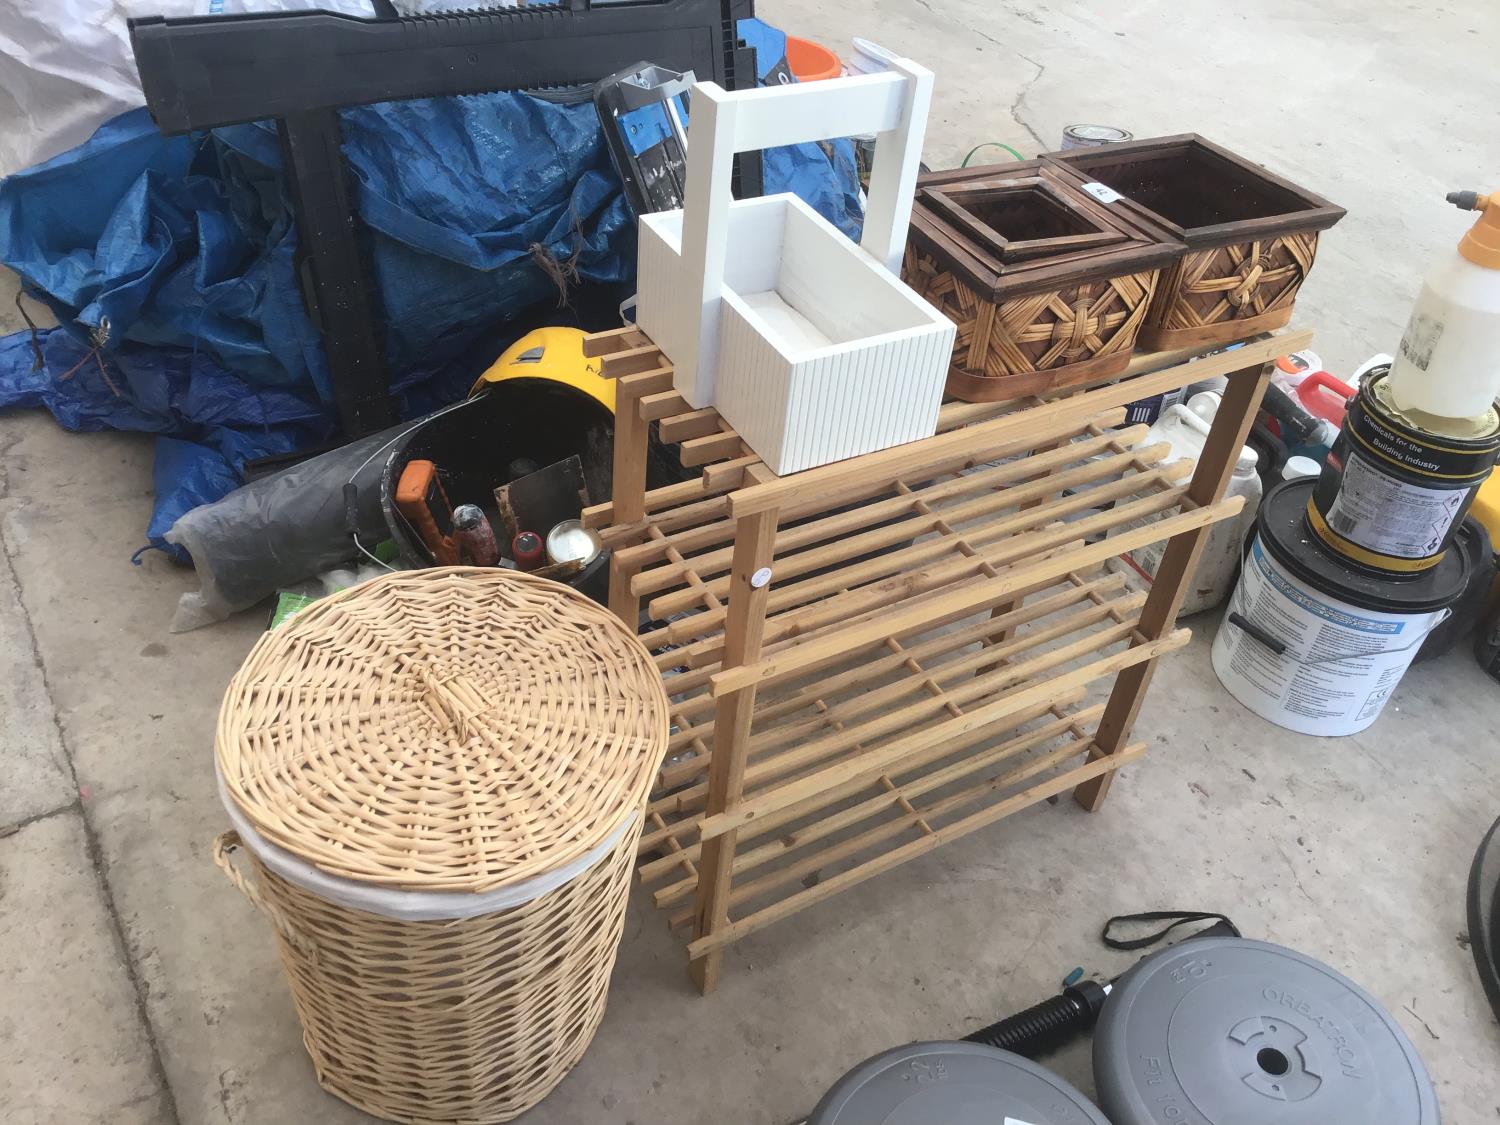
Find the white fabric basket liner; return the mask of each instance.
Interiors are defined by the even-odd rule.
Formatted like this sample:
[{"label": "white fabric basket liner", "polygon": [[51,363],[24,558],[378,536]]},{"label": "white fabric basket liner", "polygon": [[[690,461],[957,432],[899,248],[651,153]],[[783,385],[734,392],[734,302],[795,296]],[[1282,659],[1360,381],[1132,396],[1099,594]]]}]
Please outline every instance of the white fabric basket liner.
[{"label": "white fabric basket liner", "polygon": [[415,891],[377,886],[330,874],[262,837],[230,798],[216,761],[215,772],[220,799],[240,839],[272,872],[309,892],[341,906],[400,921],[433,921],[471,918],[519,907],[572,881],[606,857],[642,815],[637,812],[628,817],[595,848],[567,864],[532,879],[484,893]]}]

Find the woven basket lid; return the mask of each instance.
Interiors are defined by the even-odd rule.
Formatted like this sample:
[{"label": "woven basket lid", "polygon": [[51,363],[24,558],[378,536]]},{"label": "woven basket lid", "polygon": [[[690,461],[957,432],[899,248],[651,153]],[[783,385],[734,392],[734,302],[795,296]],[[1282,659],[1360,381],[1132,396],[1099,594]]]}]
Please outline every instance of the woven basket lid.
[{"label": "woven basket lid", "polygon": [[228,688],[219,716],[215,753],[228,796],[263,837],[333,875],[409,890],[482,892],[533,878],[588,853],[641,808],[668,742],[667,700],[650,654],[616,617],[567,586],[504,569],[451,567],[390,574],[320,601],[261,638]]}]

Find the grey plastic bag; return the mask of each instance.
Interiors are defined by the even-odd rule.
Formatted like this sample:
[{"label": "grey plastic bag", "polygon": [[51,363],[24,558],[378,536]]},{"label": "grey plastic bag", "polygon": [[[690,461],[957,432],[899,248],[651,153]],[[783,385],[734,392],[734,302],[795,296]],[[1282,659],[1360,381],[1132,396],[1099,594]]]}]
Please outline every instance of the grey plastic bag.
[{"label": "grey plastic bag", "polygon": [[[274,594],[357,556],[390,536],[381,508],[380,477],[391,448],[421,420],[401,424],[243,486],[218,501],[189,511],[175,522],[164,538],[190,552],[202,589],[182,595],[170,625],[172,632],[185,632],[221,620]],[[352,483],[358,546],[349,533],[344,486]]]}]

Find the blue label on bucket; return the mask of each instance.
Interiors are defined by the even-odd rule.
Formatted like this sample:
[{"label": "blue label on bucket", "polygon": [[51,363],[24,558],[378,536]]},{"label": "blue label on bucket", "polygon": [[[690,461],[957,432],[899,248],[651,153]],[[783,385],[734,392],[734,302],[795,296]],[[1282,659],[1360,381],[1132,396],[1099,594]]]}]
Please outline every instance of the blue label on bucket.
[{"label": "blue label on bucket", "polygon": [[1285,598],[1312,615],[1345,628],[1370,634],[1392,636],[1399,635],[1408,623],[1404,620],[1382,620],[1358,615],[1318,600],[1292,584],[1288,578],[1268,563],[1261,540],[1257,536],[1252,549],[1252,556],[1263,578]]}]

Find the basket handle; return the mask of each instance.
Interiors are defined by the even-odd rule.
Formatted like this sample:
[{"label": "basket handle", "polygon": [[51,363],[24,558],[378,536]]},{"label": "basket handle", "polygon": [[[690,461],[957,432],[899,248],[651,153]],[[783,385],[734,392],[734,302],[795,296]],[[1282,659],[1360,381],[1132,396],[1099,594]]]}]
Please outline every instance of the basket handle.
[{"label": "basket handle", "polygon": [[687,396],[692,406],[711,406],[719,355],[719,330],[730,215],[733,157],[740,152],[873,132],[877,140],[860,247],[891,274],[900,275],[934,79],[932,72],[906,58],[892,58],[883,73],[729,92],[709,80],[692,86],[687,151],[687,176],[680,241],[682,290],[676,297],[675,315],[692,328],[680,353],[672,355],[677,388],[695,388]]},{"label": "basket handle", "polygon": [[261,913],[270,921],[280,936],[295,947],[305,956],[315,963],[318,958],[317,945],[294,926],[281,910],[264,900],[254,885],[247,880],[232,858],[232,853],[243,846],[240,834],[233,829],[222,833],[215,839],[212,850],[213,860],[233,886]]}]

